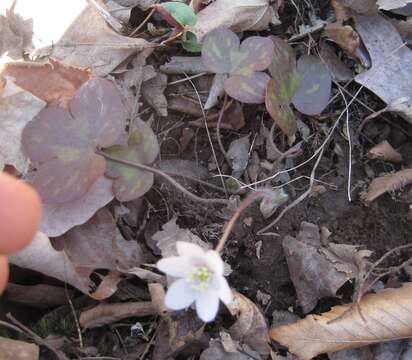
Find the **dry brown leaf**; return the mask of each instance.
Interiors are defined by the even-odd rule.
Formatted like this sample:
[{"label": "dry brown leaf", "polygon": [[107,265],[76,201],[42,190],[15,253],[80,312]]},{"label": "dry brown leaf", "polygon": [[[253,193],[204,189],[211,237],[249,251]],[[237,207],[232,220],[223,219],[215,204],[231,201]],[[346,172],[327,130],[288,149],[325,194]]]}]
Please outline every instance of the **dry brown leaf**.
[{"label": "dry brown leaf", "polygon": [[330,45],[325,42],[321,45],[320,57],[325,63],[328,67],[334,79],[339,82],[344,82],[352,80],[354,78],[354,74],[352,70],[344,63],[342,61],[336,54],[335,49]]},{"label": "dry brown leaf", "polygon": [[18,86],[33,94],[33,95],[49,104],[54,103],[66,107],[68,103],[72,98],[76,90],[85,82],[90,79],[90,74],[88,71],[68,66],[57,61],[52,60],[48,63],[42,64],[34,64],[29,62],[6,64],[0,75],[11,77]]},{"label": "dry brown leaf", "polygon": [[227,306],[232,315],[237,317],[237,321],[229,329],[230,334],[234,340],[238,340],[245,344],[249,345],[253,349],[263,356],[267,356],[270,352],[268,329],[265,318],[259,309],[253,302],[243,295],[233,290],[234,296],[234,300]]},{"label": "dry brown leaf", "polygon": [[58,204],[43,204],[42,218],[39,230],[47,235],[51,237],[56,237],[62,235],[75,226],[80,225],[85,223],[95,214],[97,210],[103,207],[110,202],[113,198],[112,186],[113,182],[105,177],[100,177],[85,195],[85,196],[80,199],[70,203]]},{"label": "dry brown leaf", "polygon": [[351,13],[350,9],[342,4],[339,0],[331,0],[331,4],[335,12],[336,22],[340,24],[350,19],[352,14]]},{"label": "dry brown leaf", "polygon": [[132,317],[143,317],[157,314],[157,310],[156,306],[150,302],[133,302],[127,303],[105,304],[101,304],[95,307],[81,313],[79,320],[79,322],[82,328],[93,328],[102,326]]},{"label": "dry brown leaf", "polygon": [[171,74],[169,75],[178,74],[183,74],[185,73],[189,75],[197,74],[205,72],[209,72],[208,71],[203,63],[201,56],[199,57],[172,56],[169,62],[165,63],[166,64],[160,66],[160,70],[166,74]]},{"label": "dry brown leaf", "polygon": [[375,159],[392,162],[394,163],[398,163],[402,162],[402,155],[391,146],[388,141],[385,140],[371,149],[369,150],[367,155],[369,159]]},{"label": "dry brown leaf", "polygon": [[94,75],[99,76],[104,76],[111,72],[122,62],[132,54],[153,46],[145,40],[127,37],[115,33],[106,23],[93,6],[89,5],[77,18],[71,25],[60,40],[50,48],[43,50],[41,54],[50,56],[60,60],[68,65],[84,68],[89,68]]},{"label": "dry brown leaf", "polygon": [[21,144],[21,137],[24,127],[39,113],[41,109],[45,107],[46,103],[27,91],[14,84],[11,79],[7,79],[3,85],[0,78],[0,166],[0,171],[6,164],[14,166],[20,173],[25,173],[28,169],[29,162],[22,151]]},{"label": "dry brown leaf", "polygon": [[349,25],[344,25],[337,23],[333,23],[327,25],[325,29],[325,33],[328,38],[338,44],[349,56],[354,57],[357,50],[360,44],[360,40],[359,36],[355,30]]},{"label": "dry brown leaf", "polygon": [[256,359],[254,356],[253,358],[245,353],[237,351],[235,352],[229,352],[225,351],[221,341],[217,339],[212,339],[209,344],[209,347],[203,351],[200,357],[200,360],[249,360]]},{"label": "dry brown leaf", "polygon": [[215,28],[222,27],[228,28],[235,32],[250,31],[258,31],[267,29],[270,23],[280,24],[275,8],[271,5],[269,0],[216,0],[209,5],[197,14],[198,20],[192,30],[201,42],[204,35]]},{"label": "dry brown leaf", "polygon": [[164,117],[168,116],[168,110],[167,112],[168,104],[164,92],[167,86],[168,79],[166,74],[159,73],[153,78],[146,81],[142,83],[141,92],[143,97],[147,103],[155,109],[158,116]]},{"label": "dry brown leaf", "polygon": [[378,11],[378,6],[377,8],[376,0],[339,0],[342,4],[343,5],[351,9],[357,13],[363,15],[367,15],[369,16],[376,15]]},{"label": "dry brown leaf", "polygon": [[326,247],[321,246],[321,239],[318,226],[306,222],[302,222],[300,231],[296,238],[290,236],[286,236],[283,241],[283,247],[288,265],[290,276],[296,290],[299,302],[304,313],[310,312],[316,305],[318,300],[324,297],[333,297],[342,285],[351,278],[355,278],[359,271],[357,264],[364,258],[370,255],[370,252],[358,251],[356,247],[348,245],[340,245],[331,243]]},{"label": "dry brown leaf", "polygon": [[116,270],[121,269],[128,269],[132,267],[137,266],[143,262],[142,250],[136,241],[126,241],[122,236],[117,228],[115,221],[110,212],[107,208],[102,208],[86,223],[82,225],[74,227],[61,237],[54,239],[53,243],[57,249],[64,251],[75,267],[82,268]]},{"label": "dry brown leaf", "polygon": [[406,46],[396,28],[387,20],[380,16],[374,16],[370,17],[362,16],[357,16],[355,19],[356,28],[364,43],[368,51],[372,61],[372,68],[356,76],[355,80],[373,92],[389,105],[396,103],[400,99],[404,99],[403,103],[398,105],[399,114],[406,120],[412,123],[411,113],[412,115],[412,89],[410,85],[412,82],[412,51]]},{"label": "dry brown leaf", "polygon": [[[369,344],[405,338],[412,337],[412,304],[410,300],[412,296],[412,283],[405,283],[401,288],[384,290],[378,294],[371,294],[364,297],[360,303],[361,316],[358,310],[350,304],[346,305],[333,307],[331,311],[320,315],[310,315],[296,323],[271,329],[270,334],[272,339],[287,347],[294,354],[303,360],[309,360],[320,354],[364,346]],[[335,321],[331,322],[351,308],[350,313]]]},{"label": "dry brown leaf", "polygon": [[40,352],[39,348],[37,345],[17,340],[13,340],[11,339],[0,337],[0,356],[1,360],[38,360]]},{"label": "dry brown leaf", "polygon": [[378,178],[374,179],[370,185],[366,197],[366,201],[370,202],[373,201],[385,193],[398,190],[407,185],[412,183],[412,169],[406,169],[395,173],[386,175]]}]

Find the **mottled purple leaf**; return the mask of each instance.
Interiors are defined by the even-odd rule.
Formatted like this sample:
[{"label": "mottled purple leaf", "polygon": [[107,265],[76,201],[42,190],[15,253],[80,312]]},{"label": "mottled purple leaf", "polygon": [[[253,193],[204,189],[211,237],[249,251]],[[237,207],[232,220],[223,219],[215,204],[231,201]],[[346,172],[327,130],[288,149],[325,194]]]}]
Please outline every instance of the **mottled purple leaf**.
[{"label": "mottled purple leaf", "polygon": [[327,106],[330,98],[332,81],[331,75],[328,68],[318,57],[314,56],[304,55],[299,60],[297,66],[301,81],[300,86],[293,97],[292,102],[297,109],[302,113],[308,115],[316,115],[321,113]]},{"label": "mottled purple leaf", "polygon": [[[151,172],[146,171],[114,161],[108,160],[106,172],[106,176],[115,179],[113,185],[113,191],[117,199],[122,202],[130,201],[142,196],[150,189],[153,184],[154,178]],[[156,158],[159,151],[159,147],[157,139],[150,127],[139,119],[136,123],[136,128],[129,137],[127,146],[120,145],[116,145],[106,149],[105,152],[116,158],[140,164],[151,164]]]},{"label": "mottled purple leaf", "polygon": [[274,46],[271,40],[267,38],[256,36],[250,37],[243,41],[241,45],[239,39],[236,34],[231,31],[224,28],[218,28],[207,34],[204,41],[202,49],[202,59],[204,64],[208,70],[217,73],[226,73],[232,75],[249,75],[255,71],[261,71],[266,69],[270,64],[272,60]]},{"label": "mottled purple leaf", "polygon": [[51,106],[41,111],[25,128],[22,135],[22,143],[24,151],[38,169],[33,182],[45,203],[57,204],[74,201],[82,197],[99,177],[103,175],[105,170],[105,160],[99,155],[94,154],[96,147],[112,145],[119,137],[124,129],[126,114],[119,91],[111,82],[103,79],[92,79],[83,84],[77,91],[69,106],[69,111],[56,105]]},{"label": "mottled purple leaf", "polygon": [[270,38],[274,45],[274,55],[271,63],[268,68],[269,71],[272,76],[272,78],[276,79],[279,84],[282,82],[289,81],[290,74],[296,72],[296,55],[294,49],[284,40],[278,37],[270,36]]},{"label": "mottled purple leaf", "polygon": [[249,76],[235,75],[231,77],[225,81],[225,90],[228,95],[237,100],[244,103],[257,104],[264,103],[265,101],[266,88],[270,78],[266,73],[260,72],[255,72]]}]

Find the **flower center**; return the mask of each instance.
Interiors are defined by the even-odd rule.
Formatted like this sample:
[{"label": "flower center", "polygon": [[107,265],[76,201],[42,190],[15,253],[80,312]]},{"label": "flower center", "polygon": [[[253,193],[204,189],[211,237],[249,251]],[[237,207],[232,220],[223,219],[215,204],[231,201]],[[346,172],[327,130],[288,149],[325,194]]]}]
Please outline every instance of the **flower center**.
[{"label": "flower center", "polygon": [[207,290],[208,289],[212,279],[212,272],[205,266],[201,266],[193,269],[186,278],[186,280],[194,290],[203,291]]}]

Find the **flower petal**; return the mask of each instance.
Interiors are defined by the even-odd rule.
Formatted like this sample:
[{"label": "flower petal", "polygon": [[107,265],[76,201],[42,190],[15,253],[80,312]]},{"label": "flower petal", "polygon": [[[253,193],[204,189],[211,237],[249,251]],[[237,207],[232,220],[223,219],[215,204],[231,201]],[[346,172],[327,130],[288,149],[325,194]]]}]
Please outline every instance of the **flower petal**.
[{"label": "flower petal", "polygon": [[189,284],[183,279],[179,279],[172,284],[169,288],[166,294],[165,303],[166,307],[172,310],[180,310],[186,308],[191,305],[194,301],[196,297],[196,293],[192,290]]},{"label": "flower petal", "polygon": [[213,250],[208,250],[205,256],[206,263],[209,269],[218,275],[223,275],[224,271],[224,264],[218,252]]},{"label": "flower petal", "polygon": [[158,261],[156,265],[159,270],[171,276],[176,277],[184,277],[191,271],[193,267],[187,258],[177,257],[168,257],[170,258],[165,258]]},{"label": "flower petal", "polygon": [[202,257],[205,255],[205,251],[199,246],[193,243],[186,242],[182,241],[177,241],[176,244],[177,251],[179,256],[186,257],[191,257],[193,256],[198,257]]},{"label": "flower petal", "polygon": [[231,290],[225,277],[219,275],[218,280],[219,284],[219,288],[218,292],[220,300],[227,305],[231,303],[233,299],[233,295],[232,290]]},{"label": "flower petal", "polygon": [[219,298],[217,292],[211,291],[200,294],[196,300],[196,308],[197,314],[201,320],[205,322],[209,322],[214,320],[218,312],[219,306]]}]

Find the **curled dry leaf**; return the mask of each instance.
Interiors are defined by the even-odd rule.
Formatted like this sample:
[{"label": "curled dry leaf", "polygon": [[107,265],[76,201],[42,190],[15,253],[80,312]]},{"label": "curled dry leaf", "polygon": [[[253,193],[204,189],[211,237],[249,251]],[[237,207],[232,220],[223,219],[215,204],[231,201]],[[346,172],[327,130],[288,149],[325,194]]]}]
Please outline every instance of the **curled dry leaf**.
[{"label": "curled dry leaf", "polygon": [[412,169],[405,169],[392,174],[390,174],[374,179],[370,185],[366,197],[366,201],[370,202],[373,201],[385,193],[398,190],[407,185],[412,183]]},{"label": "curled dry leaf", "polygon": [[0,111],[1,115],[0,120],[0,171],[4,165],[12,165],[21,173],[25,173],[28,169],[29,162],[22,149],[21,140],[24,127],[46,106],[45,102],[39,99],[29,92],[14,84],[10,78],[6,80],[3,85],[0,78]]},{"label": "curled dry leaf", "polygon": [[86,70],[68,66],[56,60],[51,59],[48,63],[32,65],[32,63],[6,64],[0,75],[13,77],[15,84],[28,91],[40,99],[50,104],[55,104],[66,108],[73,97],[75,92],[82,84],[90,79],[90,73]]},{"label": "curled dry leaf", "polygon": [[237,321],[229,329],[230,334],[234,340],[238,340],[249,346],[263,356],[267,356],[270,352],[268,329],[265,318],[258,308],[250,299],[239,293],[234,291],[234,300],[227,306],[232,315],[237,317]]},{"label": "curled dry leaf", "polygon": [[167,100],[164,94],[165,88],[166,90],[168,80],[167,75],[160,73],[153,78],[146,81],[142,83],[141,92],[143,97],[147,103],[155,109],[158,116],[165,117],[169,114],[167,110],[168,106]]},{"label": "curled dry leaf", "polygon": [[367,155],[369,159],[375,159],[392,162],[394,163],[398,163],[402,162],[402,155],[391,146],[388,141],[385,140],[371,149],[369,150]]},{"label": "curled dry leaf", "polygon": [[267,29],[271,22],[279,24],[276,11],[271,5],[269,0],[216,0],[197,14],[198,19],[196,24],[192,29],[200,42],[206,34],[219,27],[224,27],[230,29],[235,32],[250,31],[258,31]]},{"label": "curled dry leaf", "polygon": [[143,39],[126,37],[118,34],[113,31],[103,18],[93,6],[89,5],[76,19],[67,30],[59,41],[47,50],[43,49],[42,54],[44,55],[47,51],[47,55],[60,60],[68,65],[84,68],[89,68],[94,75],[99,76],[104,76],[111,72],[122,62],[134,53],[138,52],[151,47],[151,44]]},{"label": "curled dry leaf", "polygon": [[339,45],[346,53],[348,55],[352,57],[356,57],[356,52],[360,45],[360,39],[358,33],[349,25],[343,25],[339,23],[332,23],[327,25],[325,31],[325,35],[331,40]]},{"label": "curled dry leaf", "polygon": [[[359,305],[361,313],[352,304],[333,307],[331,311],[318,315],[311,315],[293,324],[278,327],[270,329],[270,337],[285,346],[294,354],[303,360],[309,360],[322,353],[335,352],[340,350],[360,347],[370,344],[411,337],[412,330],[409,324],[412,322],[412,304],[410,300],[412,295],[412,283],[405,283],[401,288],[384,290],[377,294],[366,295],[361,301]],[[342,316],[348,309],[349,312]]]},{"label": "curled dry leaf", "polygon": [[231,160],[232,174],[235,178],[240,178],[243,174],[247,167],[249,161],[250,141],[250,136],[249,135],[233,141],[230,145],[229,149],[227,153],[228,158]]},{"label": "curled dry leaf", "polygon": [[160,66],[160,71],[166,74],[183,74],[185,73],[189,75],[197,74],[202,73],[208,71],[206,67],[203,62],[201,57],[172,56],[169,62],[165,63],[166,64]]},{"label": "curled dry leaf", "polygon": [[117,141],[123,131],[127,114],[120,94],[115,85],[105,79],[92,79],[83,84],[76,92],[69,106],[69,111],[56,105],[50,106],[40,112],[25,128],[22,135],[22,142],[24,151],[38,168],[33,183],[45,203],[58,204],[74,201],[84,196],[91,187],[104,173],[106,165],[103,157],[95,153],[96,147],[108,147]]}]

